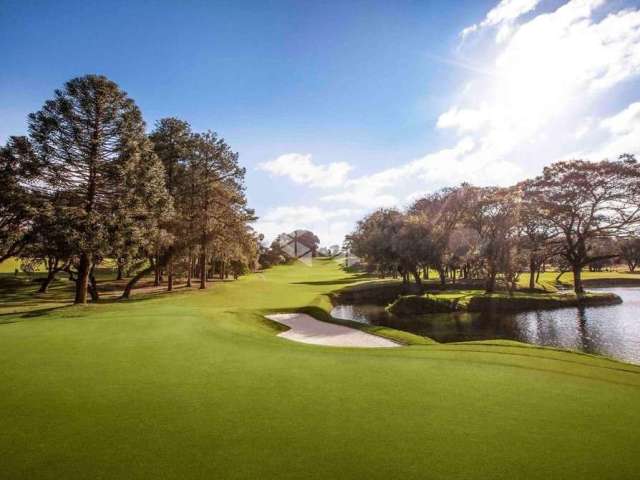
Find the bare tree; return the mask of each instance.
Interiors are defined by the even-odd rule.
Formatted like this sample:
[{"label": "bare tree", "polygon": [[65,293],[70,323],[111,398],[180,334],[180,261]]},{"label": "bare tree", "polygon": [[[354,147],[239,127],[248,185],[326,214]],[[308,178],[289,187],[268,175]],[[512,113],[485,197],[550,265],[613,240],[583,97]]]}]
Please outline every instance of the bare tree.
[{"label": "bare tree", "polygon": [[473,188],[473,199],[469,205],[466,222],[469,227],[474,229],[480,237],[481,247],[481,254],[486,262],[486,292],[491,293],[495,291],[497,274],[503,273],[507,284],[512,288],[517,275],[516,260],[516,250],[517,230],[519,218],[520,194],[517,188],[507,188],[487,187],[487,188]]},{"label": "bare tree", "polygon": [[593,262],[615,257],[618,253],[599,254],[592,251],[595,240],[631,234],[640,220],[640,168],[634,159],[627,159],[623,161],[610,161],[590,162],[579,160],[558,162],[544,169],[543,174],[532,181],[529,190],[531,201],[537,205],[541,217],[558,231],[556,241],[560,252],[571,266],[574,276],[574,290],[578,295],[584,292],[581,274],[583,268]]},{"label": "bare tree", "polygon": [[633,273],[640,263],[640,238],[636,237],[623,239],[619,243],[619,252],[620,258],[626,262],[631,273]]},{"label": "bare tree", "polygon": [[456,188],[446,188],[417,200],[409,209],[410,214],[419,215],[427,222],[430,235],[429,243],[432,250],[431,260],[434,268],[438,271],[442,285],[446,284],[446,266],[452,253],[449,248],[451,235],[461,224],[466,212],[468,204],[470,189],[470,185],[464,184]]}]

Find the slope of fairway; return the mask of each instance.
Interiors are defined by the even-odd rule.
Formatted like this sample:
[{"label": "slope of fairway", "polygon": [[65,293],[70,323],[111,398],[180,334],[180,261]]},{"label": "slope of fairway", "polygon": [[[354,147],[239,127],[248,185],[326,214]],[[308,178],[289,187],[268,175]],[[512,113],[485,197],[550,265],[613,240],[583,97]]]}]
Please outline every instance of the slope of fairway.
[{"label": "slope of fairway", "polygon": [[302,265],[275,268],[234,282],[213,285],[210,290],[179,293],[142,300],[84,307],[67,307],[49,312],[0,316],[0,479],[163,479],[345,479],[500,479],[633,479],[640,469],[640,368],[595,357],[526,346],[484,343],[410,346],[390,349],[353,349],[305,345],[277,337],[278,326],[264,319],[261,314],[323,304],[317,296],[357,281],[331,262],[316,262],[312,268]]}]

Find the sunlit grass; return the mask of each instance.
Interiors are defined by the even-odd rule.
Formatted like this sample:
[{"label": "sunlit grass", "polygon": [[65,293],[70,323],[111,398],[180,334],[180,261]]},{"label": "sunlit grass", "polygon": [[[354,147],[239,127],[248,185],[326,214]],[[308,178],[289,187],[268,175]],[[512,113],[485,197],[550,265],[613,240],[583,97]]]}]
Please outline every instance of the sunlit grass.
[{"label": "sunlit grass", "polygon": [[43,311],[35,315],[3,315],[0,331],[0,405],[3,415],[0,444],[3,454],[0,470],[3,478],[215,478],[295,478],[446,479],[523,478],[633,478],[640,466],[634,447],[640,430],[640,368],[597,357],[500,341],[414,346],[392,349],[355,349],[322,347],[296,343],[275,336],[280,329],[261,316],[266,312],[313,308],[326,313],[330,306],[326,294],[363,278],[342,272],[334,262],[318,261],[311,267],[300,265],[278,267],[231,282],[214,284],[209,290],[157,295],[146,299]]}]

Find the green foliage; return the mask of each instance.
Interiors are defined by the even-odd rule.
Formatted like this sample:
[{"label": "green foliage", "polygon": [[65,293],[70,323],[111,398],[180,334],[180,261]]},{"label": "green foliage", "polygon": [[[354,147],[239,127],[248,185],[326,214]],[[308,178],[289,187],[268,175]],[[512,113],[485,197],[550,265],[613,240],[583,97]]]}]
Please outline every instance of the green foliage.
[{"label": "green foliage", "polygon": [[41,203],[39,197],[31,192],[27,187],[27,183],[33,179],[39,167],[34,157],[30,142],[24,137],[11,137],[5,146],[0,149],[0,263],[21,253],[30,240],[32,232],[31,222]]},{"label": "green foliage", "polygon": [[479,290],[463,290],[459,291],[434,292],[423,295],[406,295],[400,297],[387,308],[393,315],[416,315],[434,313],[443,313],[459,311],[480,312],[517,312],[571,307],[580,305],[584,306],[609,305],[621,303],[621,299],[617,295],[603,292],[590,292],[580,295],[572,293],[495,292],[489,294]]},{"label": "green foliage", "polygon": [[164,272],[168,273],[170,290],[176,274],[192,276],[197,268],[203,288],[215,268],[222,277],[241,275],[256,268],[259,240],[248,224],[256,218],[247,206],[244,191],[244,169],[238,164],[238,156],[225,141],[212,132],[193,133],[188,123],[174,118],[160,119],[151,135],[147,136],[141,112],[132,100],[112,81],[101,75],[88,75],[69,80],[38,112],[29,115],[29,138],[13,137],[0,152],[0,179],[7,188],[0,192],[0,261],[19,254],[28,268],[44,264],[50,274],[41,292],[60,270],[70,272],[76,282],[76,303],[87,303],[87,291],[98,300],[95,273],[104,260],[111,257],[117,266],[118,280],[127,274],[133,274],[122,294],[126,299],[138,280],[151,270],[155,270],[157,283]]},{"label": "green foliage", "polygon": [[[124,242],[139,243],[150,237],[150,231],[157,228],[159,218],[170,209],[170,202],[164,186],[163,170],[144,132],[145,128],[141,113],[133,101],[115,83],[103,76],[87,75],[69,80],[61,90],[56,90],[53,98],[45,103],[41,110],[29,116],[29,131],[35,154],[41,165],[37,183],[38,188],[55,207],[54,221],[47,224],[64,230],[65,244],[77,259],[77,281],[76,302],[85,304],[90,271],[104,258],[113,253],[113,249]],[[98,293],[93,289],[94,298]]]},{"label": "green foliage", "polygon": [[399,298],[388,307],[389,312],[395,315],[409,315],[433,313],[444,313],[453,312],[459,310],[457,299],[441,298],[437,295],[425,294],[427,295],[413,295],[403,296]]}]

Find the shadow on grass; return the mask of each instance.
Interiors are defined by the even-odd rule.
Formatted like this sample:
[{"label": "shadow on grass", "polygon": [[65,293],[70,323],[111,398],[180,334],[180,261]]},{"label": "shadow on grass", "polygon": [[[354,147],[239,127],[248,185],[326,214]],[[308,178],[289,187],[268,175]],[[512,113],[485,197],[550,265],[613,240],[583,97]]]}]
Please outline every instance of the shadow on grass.
[{"label": "shadow on grass", "polygon": [[64,305],[60,306],[38,309],[30,311],[20,314],[20,318],[35,318],[39,317],[44,316],[52,312],[70,307],[72,305]]},{"label": "shadow on grass", "polygon": [[292,284],[301,285],[310,285],[314,286],[331,285],[346,285],[355,283],[364,280],[376,278],[369,274],[363,273],[349,278],[343,279],[330,280],[322,281],[312,281],[296,282],[292,282]]},{"label": "shadow on grass", "polygon": [[[73,305],[74,291],[73,286],[68,283],[56,282],[47,293],[39,293],[35,290],[33,284],[26,284],[17,291],[8,291],[0,289],[0,325],[19,322],[34,318],[43,317],[55,312],[68,312],[74,311],[82,315],[88,313],[82,310],[83,306]],[[98,301],[89,301],[87,305],[133,304],[162,298],[172,294],[180,294],[192,290],[184,285],[175,285],[173,292],[167,292],[165,288],[151,291],[143,291],[134,290],[132,298],[124,299],[119,295],[109,295],[113,291],[100,289],[101,297]],[[65,318],[72,314],[64,313]]]},{"label": "shadow on grass", "polygon": [[[45,316],[55,311],[66,309],[73,305],[63,305],[55,307],[42,308],[38,309],[31,310],[24,312],[14,312],[4,313],[0,314],[0,326],[10,324],[19,323],[26,320]],[[3,320],[4,317],[12,319],[7,320]]]}]

